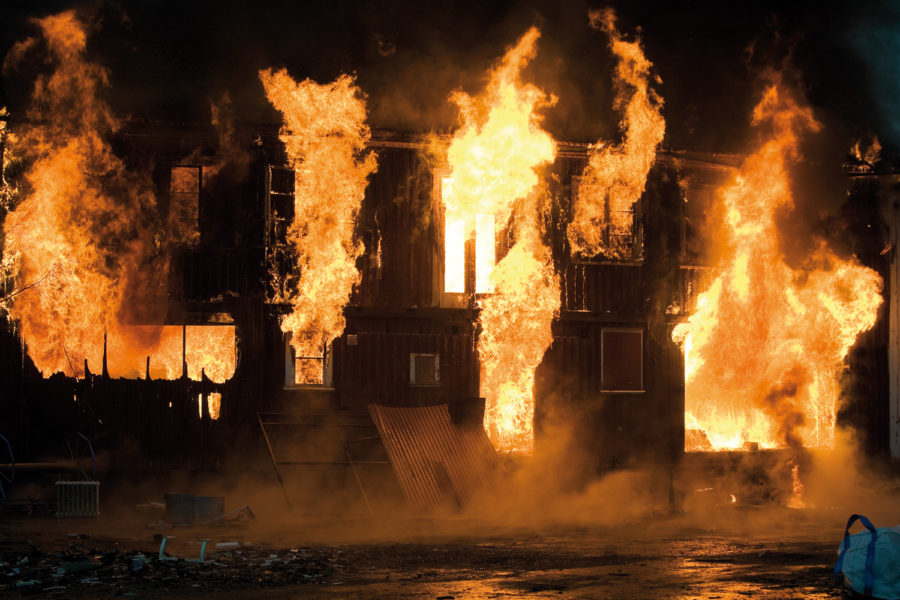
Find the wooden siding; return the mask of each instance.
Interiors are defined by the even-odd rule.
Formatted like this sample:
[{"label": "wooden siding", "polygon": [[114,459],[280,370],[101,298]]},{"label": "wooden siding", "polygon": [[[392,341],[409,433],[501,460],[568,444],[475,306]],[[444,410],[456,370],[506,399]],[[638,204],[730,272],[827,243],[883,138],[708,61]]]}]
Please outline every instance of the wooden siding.
[{"label": "wooden siding", "polygon": [[[356,337],[356,345],[350,345],[346,335],[335,341],[334,348],[334,385],[341,408],[356,411],[365,411],[368,404],[375,403],[389,406],[426,405],[442,402],[452,403],[477,396],[478,366],[472,335],[466,334],[408,334],[358,333]],[[410,353],[436,353],[440,355],[440,384],[433,386],[417,386],[410,383]]]}]

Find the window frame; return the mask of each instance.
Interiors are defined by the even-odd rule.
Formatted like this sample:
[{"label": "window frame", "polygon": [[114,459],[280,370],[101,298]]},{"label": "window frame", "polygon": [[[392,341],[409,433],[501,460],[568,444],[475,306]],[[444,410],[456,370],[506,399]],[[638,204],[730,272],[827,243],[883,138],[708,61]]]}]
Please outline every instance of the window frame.
[{"label": "window frame", "polygon": [[[278,238],[280,234],[285,234],[294,217],[294,211],[296,180],[296,172],[293,168],[281,165],[267,164],[265,174],[265,244],[267,248],[283,243]],[[293,185],[290,192],[277,191],[272,188],[274,180],[273,172],[291,173]],[[290,216],[281,215],[274,209],[272,201],[273,197],[288,199],[292,210]],[[280,225],[282,229],[279,231],[276,224]]]},{"label": "window frame", "polygon": [[[171,221],[173,217],[173,199],[177,197],[196,196],[196,204],[194,218],[192,239],[187,242],[187,246],[191,248],[197,248],[201,243],[203,238],[201,227],[201,215],[203,191],[203,165],[197,164],[186,164],[174,163],[169,165],[168,197],[169,199],[169,223],[167,226],[171,228]],[[174,172],[177,169],[189,169],[196,170],[197,176],[197,192],[177,191],[173,190]]]},{"label": "window frame", "polygon": [[[471,228],[472,236],[464,235],[463,246],[463,292],[447,291],[446,281],[447,271],[447,212],[443,194],[444,181],[450,177],[450,170],[442,168],[433,169],[433,194],[440,211],[441,227],[441,239],[440,284],[441,297],[449,300],[450,304],[464,303],[466,298],[472,297],[481,298],[491,296],[495,291],[478,291],[477,287],[479,279],[478,266],[478,220],[482,217],[489,217],[493,224],[494,230],[492,238],[492,253],[493,261],[491,272],[497,267],[497,241],[496,218],[494,214],[476,215],[473,222],[468,219],[464,220],[463,225],[464,232]],[[489,279],[490,273],[485,277]]]},{"label": "window frame", "polygon": [[[430,387],[432,388],[441,386],[440,369],[440,354],[436,352],[432,353],[424,352],[410,352],[410,370],[409,385],[412,387]],[[434,382],[420,382],[416,381],[416,359],[420,357],[430,357],[434,358]]]},{"label": "window frame", "polygon": [[[645,359],[644,329],[636,327],[603,327],[600,332],[600,343],[601,347],[600,358],[600,390],[604,393],[629,394],[643,394],[646,392],[644,367]],[[640,376],[639,389],[624,389],[608,388],[604,380],[606,349],[605,333],[638,333],[640,336]]]},{"label": "window frame", "polygon": [[[630,211],[632,217],[629,249],[628,256],[622,258],[608,257],[601,252],[593,256],[583,256],[573,257],[572,262],[576,264],[642,264],[644,256],[643,223],[643,196],[634,202]],[[569,223],[574,219],[575,208],[579,200],[578,195],[583,175],[572,175],[570,187],[570,208]],[[611,229],[612,223],[607,221],[604,225],[603,235],[607,245],[612,235]],[[609,199],[607,196],[604,200],[604,212],[608,205]]]},{"label": "window frame", "polygon": [[[297,356],[294,348],[291,343],[292,334],[288,332],[283,335],[285,347],[285,362],[283,388],[287,390],[306,389],[316,389],[333,390],[333,342],[324,346],[322,350],[322,356]],[[297,360],[322,360],[322,383],[295,383]]]}]

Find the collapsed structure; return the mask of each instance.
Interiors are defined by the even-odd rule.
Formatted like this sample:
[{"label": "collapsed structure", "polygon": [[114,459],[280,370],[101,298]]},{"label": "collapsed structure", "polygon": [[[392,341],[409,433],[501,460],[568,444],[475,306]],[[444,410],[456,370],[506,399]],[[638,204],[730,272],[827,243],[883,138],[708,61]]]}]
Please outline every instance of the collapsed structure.
[{"label": "collapsed structure", "polygon": [[[852,309],[859,321],[835,334],[839,348],[826,348],[827,374],[801,359],[774,374],[757,395],[775,394],[774,407],[760,430],[738,422],[736,442],[719,443],[695,406],[711,388],[691,392],[686,414],[685,351],[691,385],[698,339],[711,334],[690,315],[707,318],[723,271],[706,249],[720,188],[750,200],[757,191],[737,156],[658,151],[665,125],[640,44],[624,42],[609,15],[597,16],[620,60],[623,144],[557,142],[541,130],[538,109],[554,101],[518,75],[534,52],[538,30],[528,31],[495,68],[481,97],[458,94],[461,128],[450,136],[420,136],[368,130],[361,95],[347,76],[325,85],[292,81],[285,71],[259,73],[267,95],[283,117],[283,126],[244,124],[218,105],[214,127],[116,121],[93,93],[104,85],[105,73],[81,59],[84,37],[58,35],[78,27],[69,13],[40,22],[46,42],[60,69],[37,87],[36,113],[12,116],[27,156],[4,153],[4,173],[24,164],[17,202],[5,216],[4,265],[12,270],[2,296],[10,317],[0,341],[3,433],[27,453],[45,449],[45,433],[59,428],[136,441],[144,459],[212,463],[237,439],[256,440],[265,430],[261,413],[287,413],[320,423],[345,416],[367,418],[368,406],[448,405],[452,415],[476,415],[499,451],[541,452],[542,431],[562,421],[599,469],[643,462],[672,466],[687,450],[801,444],[826,446],[837,416],[839,370],[858,333],[874,327],[859,346],[874,376],[854,382],[865,399],[847,419],[865,427],[870,451],[886,453],[896,426],[880,420],[889,405],[888,376],[897,369],[897,356],[888,354],[887,308],[880,308],[879,279],[896,263],[880,244],[855,248],[858,262],[823,249],[817,264],[796,273],[783,270],[781,282],[808,279],[811,291],[783,299],[801,322],[811,312],[828,335],[839,307]],[[854,171],[846,184],[877,221],[877,199],[898,180],[864,168]],[[828,395],[810,421],[774,439],[769,434],[814,393]],[[775,268],[753,262],[767,256],[737,251],[744,274]],[[808,355],[811,350],[790,336],[772,351]],[[730,396],[716,419],[743,418]],[[775,120],[809,119],[801,109],[786,117],[774,107]],[[745,230],[775,225],[736,223]],[[789,155],[791,141],[772,151]]]}]

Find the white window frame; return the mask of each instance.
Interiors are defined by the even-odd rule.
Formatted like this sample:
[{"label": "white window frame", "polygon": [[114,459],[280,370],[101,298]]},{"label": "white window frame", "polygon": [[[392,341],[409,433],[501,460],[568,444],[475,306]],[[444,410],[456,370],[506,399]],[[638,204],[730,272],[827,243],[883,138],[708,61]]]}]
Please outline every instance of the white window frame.
[{"label": "white window frame", "polygon": [[[476,222],[465,222],[463,226],[465,231],[471,229],[473,238],[466,236],[463,243],[464,270],[463,268],[464,288],[462,292],[456,292],[446,291],[446,280],[447,250],[446,246],[447,212],[443,197],[443,191],[444,181],[451,175],[448,169],[435,169],[433,173],[434,183],[433,194],[441,210],[444,245],[442,249],[441,274],[440,282],[442,295],[458,301],[470,295],[485,296],[490,295],[494,291],[477,291],[477,285],[479,280],[478,265],[478,251],[477,222],[479,217],[490,217],[494,225],[494,234],[491,239],[492,247],[493,264],[491,270],[496,267],[497,262],[496,253],[496,224],[494,215],[476,215]],[[474,273],[474,281],[470,282],[466,274],[470,271]],[[471,242],[472,251],[466,251]],[[489,279],[490,272],[486,275]]]},{"label": "white window frame", "polygon": [[[439,353],[410,353],[410,386],[417,387],[438,387],[441,385],[440,376],[440,357]],[[416,359],[420,357],[430,357],[434,359],[434,381],[428,382],[420,382],[416,381]]]},{"label": "white window frame", "polygon": [[[285,359],[284,382],[284,389],[332,389],[333,385],[333,344],[329,344],[323,348],[323,353],[321,357],[299,357],[291,344],[291,333],[284,333]],[[318,384],[310,383],[295,383],[296,366],[297,360],[323,360],[323,382]]]}]

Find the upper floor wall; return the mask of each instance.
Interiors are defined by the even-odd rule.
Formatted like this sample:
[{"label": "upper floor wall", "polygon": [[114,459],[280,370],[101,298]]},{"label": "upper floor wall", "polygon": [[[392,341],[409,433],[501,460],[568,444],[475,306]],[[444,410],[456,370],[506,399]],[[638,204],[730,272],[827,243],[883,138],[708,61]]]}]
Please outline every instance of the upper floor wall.
[{"label": "upper floor wall", "polygon": [[[285,156],[275,128],[246,130],[227,157],[210,130],[138,124],[122,131],[117,149],[130,156],[130,163],[150,165],[160,198],[161,220],[182,239],[169,273],[169,296],[179,305],[228,304],[241,297],[265,298],[272,275],[290,268],[290,264],[271,259],[293,217],[293,172],[285,168]],[[631,232],[626,259],[571,256],[566,233],[581,175],[587,163],[588,144],[560,143],[556,160],[541,173],[550,200],[540,222],[544,243],[549,247],[561,289],[561,308],[564,313],[590,313],[615,318],[639,318],[661,302],[670,314],[685,314],[704,284],[705,252],[705,216],[715,189],[736,163],[736,156],[660,153],[647,181],[646,191],[629,216]],[[377,154],[377,171],[372,175],[356,223],[356,236],[365,249],[357,264],[361,279],[349,302],[354,307],[391,309],[430,308],[472,308],[477,300],[484,268],[476,263],[476,246],[487,243],[479,238],[448,242],[442,192],[444,172],[436,167],[426,138],[376,132],[368,146]],[[494,224],[493,261],[499,262],[513,243],[504,224]],[[448,290],[448,251],[464,263],[458,289]]]}]

